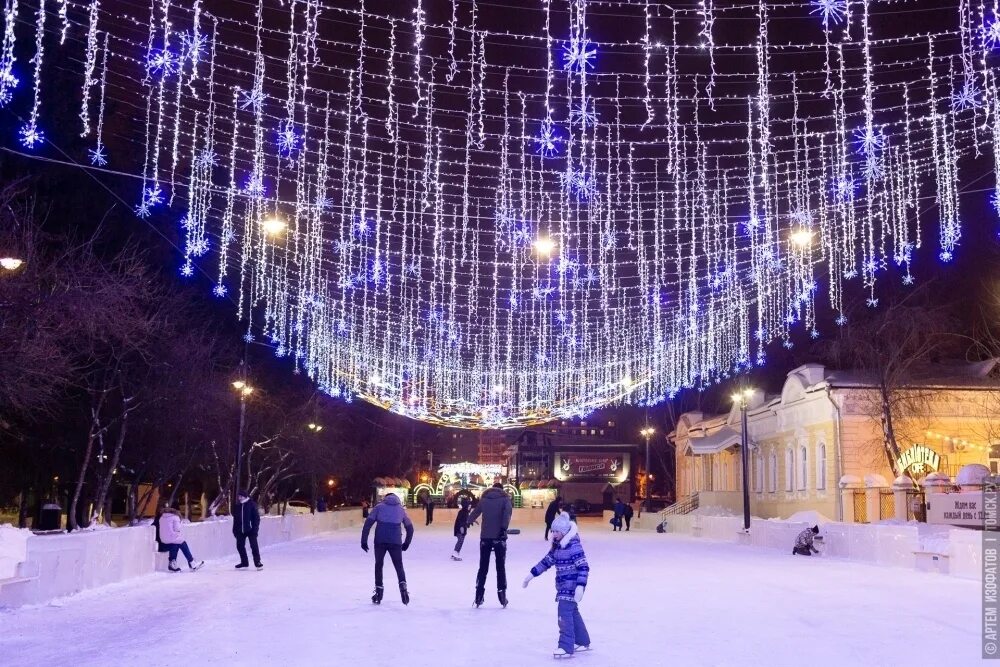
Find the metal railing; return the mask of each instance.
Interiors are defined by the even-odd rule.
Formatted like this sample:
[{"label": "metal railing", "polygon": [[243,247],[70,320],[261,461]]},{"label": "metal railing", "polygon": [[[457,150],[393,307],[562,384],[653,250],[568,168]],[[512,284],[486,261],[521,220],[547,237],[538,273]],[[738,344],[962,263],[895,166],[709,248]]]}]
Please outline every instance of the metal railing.
[{"label": "metal railing", "polygon": [[893,519],[895,516],[895,500],[893,490],[884,489],[879,491],[879,520]]},{"label": "metal railing", "polygon": [[672,515],[678,515],[687,514],[699,508],[699,497],[697,492],[681,499],[661,511],[660,515],[664,517]]}]

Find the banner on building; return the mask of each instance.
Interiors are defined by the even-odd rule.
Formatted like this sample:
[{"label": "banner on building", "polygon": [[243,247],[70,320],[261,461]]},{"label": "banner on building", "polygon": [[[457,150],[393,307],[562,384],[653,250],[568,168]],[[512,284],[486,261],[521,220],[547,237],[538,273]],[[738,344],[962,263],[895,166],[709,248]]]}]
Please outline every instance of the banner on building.
[{"label": "banner on building", "polygon": [[629,454],[594,454],[556,453],[556,478],[562,481],[583,480],[606,480],[614,482],[624,481],[628,475]]},{"label": "banner on building", "polygon": [[959,526],[982,528],[985,517],[982,492],[973,492],[938,494],[931,494],[927,496],[927,524],[945,524]]}]

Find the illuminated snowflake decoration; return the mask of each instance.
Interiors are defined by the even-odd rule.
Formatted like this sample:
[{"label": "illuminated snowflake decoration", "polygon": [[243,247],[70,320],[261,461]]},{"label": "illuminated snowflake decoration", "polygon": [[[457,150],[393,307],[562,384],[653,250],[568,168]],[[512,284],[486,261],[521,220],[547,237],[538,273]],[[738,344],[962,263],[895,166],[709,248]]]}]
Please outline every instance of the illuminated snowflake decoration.
[{"label": "illuminated snowflake decoration", "polygon": [[879,301],[878,299],[873,297],[869,297],[866,301],[867,306],[871,308],[876,308],[878,305]]},{"label": "illuminated snowflake decoration", "polygon": [[980,100],[981,92],[972,82],[967,81],[959,91],[955,92],[951,95],[951,100],[952,108],[956,111],[961,111],[978,108],[982,104]]},{"label": "illuminated snowflake decoration", "polygon": [[92,165],[103,167],[107,165],[107,156],[103,144],[98,143],[96,147],[88,151],[89,158]]},{"label": "illuminated snowflake decoration", "polygon": [[264,197],[266,194],[266,189],[261,176],[252,173],[246,180],[244,186],[244,192],[251,197]]},{"label": "illuminated snowflake decoration", "polygon": [[841,314],[836,318],[835,323],[839,326],[843,326],[847,324],[848,320],[848,319],[845,315]]},{"label": "illuminated snowflake decoration", "polygon": [[12,92],[19,84],[19,79],[7,68],[0,70],[0,107],[6,106],[12,98]]},{"label": "illuminated snowflake decoration", "polygon": [[949,250],[945,250],[938,254],[941,261],[946,263],[951,261],[954,257],[953,253]]},{"label": "illuminated snowflake decoration", "polygon": [[583,173],[575,170],[571,170],[567,173],[561,174],[560,177],[564,190],[575,195],[582,200],[591,200],[597,193],[597,189],[595,181],[593,177],[588,177]]},{"label": "illuminated snowflake decoration", "polygon": [[205,239],[197,239],[189,241],[186,245],[186,250],[188,255],[195,257],[200,257],[205,255],[209,249],[209,242]]},{"label": "illuminated snowflake decoration", "polygon": [[38,129],[36,125],[32,122],[21,127],[19,131],[19,139],[21,144],[26,148],[33,149],[39,144],[44,141],[44,135],[42,131]]},{"label": "illuminated snowflake decoration", "polygon": [[418,260],[413,260],[407,264],[405,268],[405,273],[410,276],[417,277],[420,275],[420,264]]},{"label": "illuminated snowflake decoration", "polygon": [[996,16],[982,28],[982,36],[984,43],[992,48],[995,48],[1000,45],[1000,20]]},{"label": "illuminated snowflake decoration", "polygon": [[589,39],[572,39],[563,48],[564,69],[571,71],[584,72],[589,69],[594,69],[594,64],[596,60],[596,47],[594,47]]},{"label": "illuminated snowflake decoration", "polygon": [[210,168],[218,165],[218,156],[211,150],[206,149],[199,152],[195,161],[197,166],[204,168]]},{"label": "illuminated snowflake decoration", "polygon": [[[243,336],[243,340],[247,343],[254,343],[255,339],[254,335],[249,331]],[[226,292],[225,286],[219,285],[214,289],[219,290],[221,287],[222,295],[224,296]]]},{"label": "illuminated snowflake decoration", "polygon": [[845,177],[841,177],[834,183],[833,192],[836,198],[841,201],[847,201],[853,196],[856,191],[857,185],[852,179]]},{"label": "illuminated snowflake decoration", "polygon": [[909,286],[913,285],[915,281],[915,277],[911,274],[908,274],[903,277],[902,281],[904,285]]},{"label": "illuminated snowflake decoration", "polygon": [[812,0],[813,9],[810,13],[821,17],[825,28],[828,28],[831,23],[836,25],[845,20],[847,15],[848,4],[848,0]]},{"label": "illuminated snowflake decoration", "polygon": [[239,104],[241,110],[252,110],[255,112],[259,112],[264,100],[264,95],[262,91],[256,90],[249,91],[241,91],[241,98]]},{"label": "illuminated snowflake decoration", "polygon": [[192,264],[188,261],[183,264],[180,270],[180,274],[184,277],[191,277],[194,272]]},{"label": "illuminated snowflake decoration", "polygon": [[172,75],[178,71],[180,66],[180,59],[171,51],[163,49],[153,49],[147,57],[146,64],[147,72],[151,74],[160,74],[166,76]]},{"label": "illuminated snowflake decoration", "polygon": [[189,60],[193,63],[198,63],[204,56],[208,39],[202,34],[195,35],[191,32],[185,32],[181,34],[182,54],[182,58]]},{"label": "illuminated snowflake decoration", "polygon": [[551,157],[557,153],[559,149],[559,145],[562,141],[553,125],[550,121],[546,120],[543,124],[539,136],[535,137],[536,151],[543,157]]},{"label": "illuminated snowflake decoration", "polygon": [[[213,295],[219,298],[223,298],[227,296],[228,290],[226,286],[222,284],[217,284],[212,291]],[[251,334],[247,334],[248,336]]]},{"label": "illuminated snowflake decoration", "polygon": [[873,155],[869,155],[865,163],[863,170],[863,174],[866,179],[879,179],[883,177],[885,173],[883,161],[877,156]]},{"label": "illuminated snowflake decoration", "polygon": [[814,339],[818,339],[820,337],[820,333],[817,329],[813,328],[810,332],[810,338]]},{"label": "illuminated snowflake decoration", "polygon": [[145,218],[149,216],[152,208],[160,204],[164,201],[163,192],[157,183],[152,186],[144,189],[142,198],[139,205],[135,209],[136,214],[141,218]]},{"label": "illuminated snowflake decoration", "polygon": [[331,198],[327,197],[322,194],[316,196],[313,204],[316,209],[321,210],[325,210],[329,208],[333,205],[333,201]]},{"label": "illuminated snowflake decoration", "polygon": [[885,139],[880,130],[869,127],[864,129],[860,129],[855,132],[855,136],[860,152],[867,156],[875,155],[885,147]]},{"label": "illuminated snowflake decoration", "polygon": [[993,192],[991,196],[990,201],[995,211],[1000,215],[1000,187]]},{"label": "illuminated snowflake decoration", "polygon": [[289,157],[299,148],[300,136],[296,131],[293,124],[290,120],[286,120],[282,126],[277,132],[277,137],[276,141],[278,148],[280,154],[285,157]]},{"label": "illuminated snowflake decoration", "polygon": [[578,124],[584,127],[597,125],[598,117],[595,110],[593,100],[582,102],[571,110],[570,115],[570,122],[573,124]]}]

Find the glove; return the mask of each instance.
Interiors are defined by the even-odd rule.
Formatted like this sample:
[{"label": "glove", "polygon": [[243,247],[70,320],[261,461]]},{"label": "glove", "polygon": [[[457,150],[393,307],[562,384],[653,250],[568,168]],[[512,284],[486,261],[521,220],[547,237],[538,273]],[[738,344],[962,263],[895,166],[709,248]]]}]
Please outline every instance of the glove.
[{"label": "glove", "polygon": [[506,529],[502,530],[501,530],[499,539],[503,541],[507,540],[507,533]]},{"label": "glove", "polygon": [[523,588],[527,588],[530,583],[534,577],[534,575],[530,574],[528,575],[527,575],[523,581],[522,586]]},{"label": "glove", "polygon": [[582,601],[584,594],[585,590],[585,586],[577,586],[574,593],[574,599],[578,604]]},{"label": "glove", "polygon": [[364,552],[368,552],[369,550],[369,548],[367,544],[362,542],[361,547]]}]

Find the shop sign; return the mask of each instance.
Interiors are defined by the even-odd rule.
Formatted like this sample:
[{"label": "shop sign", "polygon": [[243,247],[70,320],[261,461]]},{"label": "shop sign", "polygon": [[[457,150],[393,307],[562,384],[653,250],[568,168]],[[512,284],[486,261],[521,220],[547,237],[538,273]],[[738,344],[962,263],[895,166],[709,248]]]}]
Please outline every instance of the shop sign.
[{"label": "shop sign", "polygon": [[628,454],[584,454],[558,453],[557,458],[556,475],[559,480],[607,479],[621,481],[625,479],[628,473],[627,468]]},{"label": "shop sign", "polygon": [[901,474],[909,469],[915,474],[921,474],[927,472],[928,470],[937,471],[939,467],[940,458],[939,454],[925,445],[921,444],[915,444],[900,454],[897,460],[897,469]]},{"label": "shop sign", "polygon": [[928,524],[944,524],[971,527],[984,527],[984,518],[983,495],[981,491],[968,493],[928,494],[927,519]]}]

